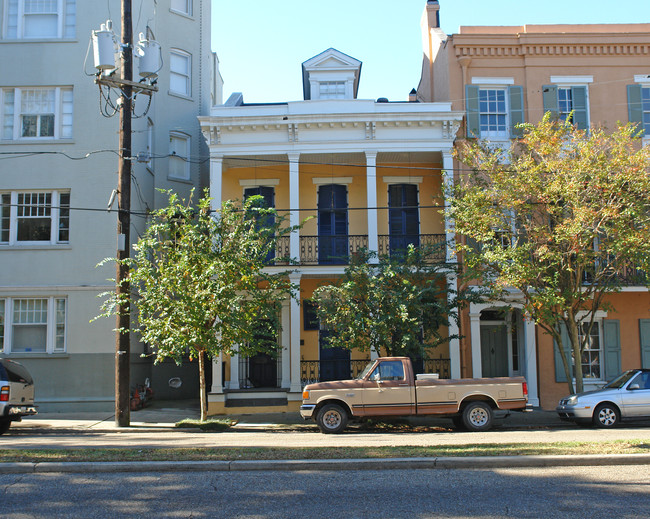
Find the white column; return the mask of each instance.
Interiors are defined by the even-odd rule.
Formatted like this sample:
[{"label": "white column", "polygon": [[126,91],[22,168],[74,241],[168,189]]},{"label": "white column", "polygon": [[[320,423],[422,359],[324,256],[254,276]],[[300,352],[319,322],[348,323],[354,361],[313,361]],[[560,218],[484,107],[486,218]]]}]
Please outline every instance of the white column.
[{"label": "white column", "polygon": [[474,304],[470,304],[470,310],[469,314],[470,320],[470,337],[472,357],[473,377],[478,378],[482,377],[481,341],[480,330],[480,315],[481,307]]},{"label": "white column", "polygon": [[524,343],[525,353],[525,377],[528,385],[529,397],[529,404],[537,407],[540,405],[538,391],[536,352],[536,346],[535,323],[529,316],[524,316],[525,344]]},{"label": "white column", "polygon": [[233,354],[230,359],[230,380],[229,389],[233,390],[234,389],[240,389],[239,382],[239,354]]},{"label": "white column", "polygon": [[[291,392],[302,392],[300,374],[301,348],[300,341],[301,337],[300,320],[300,307],[297,299],[291,297],[290,304],[290,349],[291,369],[290,376],[291,380],[290,389]],[[291,282],[299,286],[301,277],[301,273],[292,273],[289,277]]]},{"label": "white column", "polygon": [[[301,220],[299,211],[300,207],[299,176],[299,153],[288,153],[289,165],[290,198],[289,203],[291,211],[289,218],[289,222],[291,226],[295,226],[299,225]],[[290,258],[300,260],[300,239],[299,230],[290,234]]]},{"label": "white column", "polygon": [[[453,220],[450,220],[445,214],[445,230],[447,239],[446,260],[449,263],[456,263],[455,248],[455,236],[454,232],[455,226]],[[443,160],[444,180],[446,184],[452,184],[454,179],[453,160],[451,153],[443,153]],[[445,210],[449,207],[449,202],[445,199]]]},{"label": "white column", "polygon": [[210,197],[212,198],[211,205],[211,209],[218,212],[221,208],[222,198],[222,186],[223,164],[223,156],[213,156],[210,160]]},{"label": "white column", "polygon": [[[457,337],[450,340],[449,345],[450,364],[451,372],[451,378],[456,379],[461,377],[460,343],[460,339]],[[453,292],[457,292],[457,276],[454,274],[447,274],[448,294],[448,301],[454,298]],[[459,336],[459,326],[455,319],[450,319],[448,331],[450,336]]]},{"label": "white column", "polygon": [[210,392],[214,394],[223,394],[223,378],[222,374],[223,358],[223,354],[220,352],[218,358],[212,360],[212,384]]},{"label": "white column", "polygon": [[377,198],[376,158],[378,153],[374,151],[365,151],[367,166],[366,172],[367,192],[367,196],[368,248],[369,251],[378,252],[379,248],[378,241],[378,221]]},{"label": "white column", "polygon": [[291,309],[290,301],[287,300],[282,303],[281,316],[282,331],[281,334],[281,361],[282,379],[281,388],[291,388],[291,313],[290,315]]}]

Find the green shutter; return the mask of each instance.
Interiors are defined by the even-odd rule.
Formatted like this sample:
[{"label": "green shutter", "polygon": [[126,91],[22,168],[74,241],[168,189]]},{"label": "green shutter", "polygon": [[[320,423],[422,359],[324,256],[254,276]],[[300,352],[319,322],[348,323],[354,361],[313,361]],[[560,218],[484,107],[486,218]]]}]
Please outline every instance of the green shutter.
[{"label": "green shutter", "polygon": [[641,358],[641,368],[650,368],[650,319],[640,319],[640,336]]},{"label": "green shutter", "polygon": [[523,137],[523,130],[517,127],[518,124],[522,124],[524,121],[524,111],[523,88],[522,86],[509,86],[508,90],[510,109],[510,138]]},{"label": "green shutter", "polygon": [[[554,339],[554,349],[555,371],[556,382],[567,382],[567,377],[564,368],[559,350],[559,345]],[[569,364],[569,369],[571,372],[571,347],[567,328],[565,324],[561,324],[560,329],[562,341]]]},{"label": "green shutter", "polygon": [[587,86],[573,86],[571,89],[572,99],[573,117],[572,121],[574,125],[576,125],[578,129],[587,130],[589,126],[588,123],[587,96]]},{"label": "green shutter", "polygon": [[605,369],[601,376],[608,381],[612,379],[621,373],[621,355],[620,332],[620,324],[618,320],[603,320],[604,349],[604,366],[600,367]]},{"label": "green shutter", "polygon": [[639,129],[643,133],[643,117],[642,94],[642,86],[638,83],[633,85],[627,85],[628,103],[628,112],[629,122],[641,125]]},{"label": "green shutter", "polygon": [[543,88],[543,99],[544,113],[551,112],[551,116],[553,119],[557,119],[559,113],[558,102],[558,87],[554,85],[544,85]]},{"label": "green shutter", "polygon": [[479,100],[479,86],[466,85],[466,133],[468,138],[476,138],[480,137],[480,123]]}]

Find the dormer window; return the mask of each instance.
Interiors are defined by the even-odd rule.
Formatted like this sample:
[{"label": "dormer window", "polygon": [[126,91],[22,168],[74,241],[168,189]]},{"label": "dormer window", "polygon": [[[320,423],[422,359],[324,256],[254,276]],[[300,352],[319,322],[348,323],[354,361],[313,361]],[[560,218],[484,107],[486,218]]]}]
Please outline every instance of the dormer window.
[{"label": "dormer window", "polygon": [[345,99],[345,82],[341,81],[330,81],[326,82],[321,82],[319,85],[319,99]]}]

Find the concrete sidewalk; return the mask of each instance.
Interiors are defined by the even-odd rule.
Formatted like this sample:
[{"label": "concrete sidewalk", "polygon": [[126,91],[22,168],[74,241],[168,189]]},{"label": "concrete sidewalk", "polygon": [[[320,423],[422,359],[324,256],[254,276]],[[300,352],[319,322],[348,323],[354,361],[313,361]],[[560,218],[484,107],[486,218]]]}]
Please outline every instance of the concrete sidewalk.
[{"label": "concrete sidewalk", "polygon": [[[200,415],[198,401],[154,401],[150,407],[130,413],[130,428],[118,428],[115,423],[114,414],[107,412],[41,413],[35,416],[24,418],[22,422],[14,423],[11,427],[50,430],[71,430],[76,429],[113,432],[117,430],[142,431],[161,430],[174,428],[175,424],[185,419],[198,419]],[[304,421],[298,412],[293,413],[268,413],[227,416],[237,422],[234,428],[259,429],[292,429],[315,426],[312,421]],[[527,413],[515,412],[505,419],[496,420],[496,426],[510,428],[550,428],[566,426],[553,411],[546,411],[537,409]],[[412,424],[448,428],[452,427],[450,418],[417,417],[409,420]]]}]

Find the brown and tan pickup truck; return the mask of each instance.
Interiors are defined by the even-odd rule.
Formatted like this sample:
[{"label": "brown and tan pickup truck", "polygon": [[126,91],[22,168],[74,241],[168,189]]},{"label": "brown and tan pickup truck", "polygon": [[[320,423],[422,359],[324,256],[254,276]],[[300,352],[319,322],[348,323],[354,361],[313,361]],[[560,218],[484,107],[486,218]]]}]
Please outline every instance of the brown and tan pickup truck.
[{"label": "brown and tan pickup truck", "polygon": [[432,416],[449,417],[457,427],[475,431],[483,431],[491,428],[495,415],[508,416],[511,411],[529,411],[527,383],[523,377],[467,379],[448,380],[425,374],[415,377],[410,359],[406,357],[383,357],[370,362],[357,379],[309,384],[304,388],[302,405],[300,411],[304,419],[314,419],[323,433],[338,433],[343,431],[350,419],[367,417]]}]

